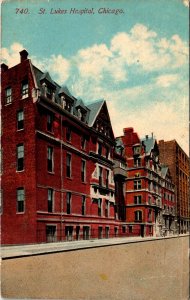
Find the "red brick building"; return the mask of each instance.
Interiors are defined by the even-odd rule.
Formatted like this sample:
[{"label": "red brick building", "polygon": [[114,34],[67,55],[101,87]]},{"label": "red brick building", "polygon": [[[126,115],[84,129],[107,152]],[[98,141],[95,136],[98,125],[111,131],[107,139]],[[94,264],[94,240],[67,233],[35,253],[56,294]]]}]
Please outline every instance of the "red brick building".
[{"label": "red brick building", "polygon": [[[51,79],[49,73],[44,73],[34,66],[28,58],[27,50],[22,50],[20,54],[20,63],[10,69],[2,63],[2,183],[1,187],[2,203],[2,244],[32,243],[48,241],[96,238],[116,236],[120,233],[120,224],[115,207],[115,188],[113,168],[114,164],[113,158],[115,141],[105,100],[98,101],[86,106],[81,99],[75,98],[65,86],[61,87]],[[118,154],[117,159],[121,159]],[[116,174],[118,184],[119,180]]]},{"label": "red brick building", "polygon": [[[152,235],[159,236],[164,234],[175,233],[174,210],[175,202],[174,191],[174,187],[170,181],[170,186],[166,177],[166,173],[162,174],[162,168],[159,161],[159,151],[157,143],[153,136],[140,140],[138,134],[131,128],[124,128],[124,136],[121,137],[125,148],[125,153],[127,161],[127,168],[126,191],[125,201],[126,205],[126,223],[129,228],[129,232],[132,234],[144,236],[150,236]],[[172,214],[170,221],[165,222],[162,212],[162,206],[165,205],[171,210]],[[167,193],[167,197],[166,199],[161,196]]]},{"label": "red brick building", "polygon": [[169,167],[173,182],[175,183],[175,193],[177,205],[176,208],[178,209],[176,210],[178,225],[178,229],[179,233],[185,233],[190,230],[190,204],[189,199],[190,195],[189,190],[189,158],[184,151],[175,140],[168,141],[160,140],[159,143],[160,160],[163,164],[167,164]]}]

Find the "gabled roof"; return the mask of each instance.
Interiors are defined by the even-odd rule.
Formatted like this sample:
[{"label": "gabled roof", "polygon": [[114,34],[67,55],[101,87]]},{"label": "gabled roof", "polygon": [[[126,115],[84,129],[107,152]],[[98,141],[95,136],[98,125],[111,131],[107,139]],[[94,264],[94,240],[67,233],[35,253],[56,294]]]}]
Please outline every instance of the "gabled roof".
[{"label": "gabled roof", "polygon": [[70,92],[67,86],[65,85],[63,85],[58,92],[58,94],[59,94],[63,93],[72,98],[74,98],[72,94]]},{"label": "gabled roof", "polygon": [[150,154],[150,152],[154,149],[156,142],[156,140],[152,137],[147,137],[149,138],[141,139],[141,141],[145,146],[145,150],[146,154]]},{"label": "gabled roof", "polygon": [[89,126],[93,126],[96,119],[105,101],[106,100],[100,99],[102,100],[96,100],[98,101],[94,102],[93,103],[88,105],[88,106],[86,107],[90,109],[89,120],[88,124]]},{"label": "gabled roof", "polygon": [[56,86],[55,82],[54,82],[48,72],[44,72],[46,73],[43,73],[40,79],[40,81],[45,80],[46,80],[52,84],[52,85]]},{"label": "gabled roof", "polygon": [[83,100],[80,98],[78,98],[78,99],[75,106],[76,108],[79,107],[84,108],[82,109],[87,110],[87,108],[84,104]]}]

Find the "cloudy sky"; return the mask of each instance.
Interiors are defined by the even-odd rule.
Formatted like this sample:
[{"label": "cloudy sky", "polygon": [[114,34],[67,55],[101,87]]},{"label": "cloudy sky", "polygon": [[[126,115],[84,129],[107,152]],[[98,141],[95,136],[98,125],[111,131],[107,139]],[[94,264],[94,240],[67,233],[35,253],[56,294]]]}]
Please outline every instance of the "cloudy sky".
[{"label": "cloudy sky", "polygon": [[[188,39],[188,17],[189,9],[188,0],[120,0],[116,1],[110,0],[102,1],[86,0],[38,1],[14,0],[4,2],[2,6],[2,51],[3,61],[11,67],[19,62],[19,51],[26,48],[34,65],[44,71],[49,71],[53,79],[61,85],[66,84],[73,95],[82,98],[86,104],[104,98],[107,103],[115,136],[122,135],[124,127],[134,127],[141,137],[153,132],[157,140],[163,139],[168,140],[175,139],[188,154],[188,110],[188,62],[189,58]],[[93,14],[70,13],[73,8],[79,10],[93,10]],[[102,7],[110,10],[119,9],[121,13],[100,13]],[[52,13],[59,9],[67,11],[64,15]]]}]

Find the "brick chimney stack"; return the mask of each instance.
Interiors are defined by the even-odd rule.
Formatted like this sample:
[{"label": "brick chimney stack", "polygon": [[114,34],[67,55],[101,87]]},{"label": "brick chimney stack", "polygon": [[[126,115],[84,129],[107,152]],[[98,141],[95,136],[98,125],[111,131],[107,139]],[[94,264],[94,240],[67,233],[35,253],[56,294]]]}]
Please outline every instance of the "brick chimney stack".
[{"label": "brick chimney stack", "polygon": [[25,50],[20,51],[20,61],[21,63],[26,60],[27,60],[28,56],[28,52],[24,49]]},{"label": "brick chimney stack", "polygon": [[1,66],[1,71],[2,73],[7,71],[8,70],[8,66],[6,64],[2,63]]}]

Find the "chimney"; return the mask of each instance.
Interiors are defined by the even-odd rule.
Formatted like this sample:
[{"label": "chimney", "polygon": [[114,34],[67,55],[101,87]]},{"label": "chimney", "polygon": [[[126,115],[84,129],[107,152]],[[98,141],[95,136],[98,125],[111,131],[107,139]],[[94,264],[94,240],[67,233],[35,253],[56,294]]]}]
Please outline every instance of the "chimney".
[{"label": "chimney", "polygon": [[8,70],[8,66],[6,64],[2,63],[1,66],[1,71],[2,73],[7,71]]},{"label": "chimney", "polygon": [[129,134],[133,133],[134,129],[131,127],[127,127],[129,128],[124,128],[123,131],[125,136]]},{"label": "chimney", "polygon": [[20,52],[20,61],[21,63],[26,60],[27,60],[28,54],[28,53],[25,49],[21,51]]}]

